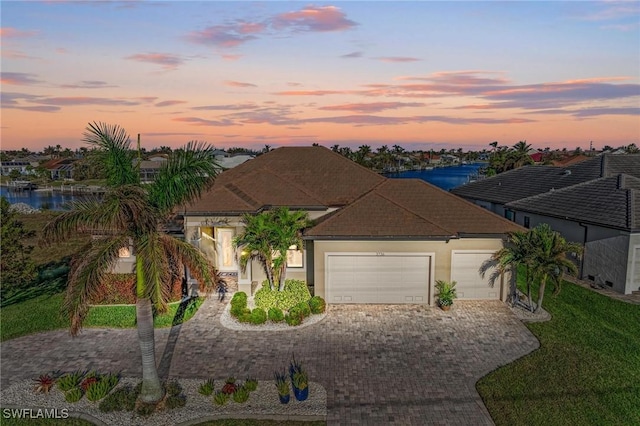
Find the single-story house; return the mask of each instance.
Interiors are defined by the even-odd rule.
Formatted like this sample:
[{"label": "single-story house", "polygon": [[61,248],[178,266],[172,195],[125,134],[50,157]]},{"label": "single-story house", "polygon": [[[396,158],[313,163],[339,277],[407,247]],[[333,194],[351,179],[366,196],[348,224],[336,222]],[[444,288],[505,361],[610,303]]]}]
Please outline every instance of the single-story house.
[{"label": "single-story house", "polygon": [[180,212],[184,216],[185,238],[198,246],[213,260],[220,271],[237,277],[240,290],[251,292],[252,285],[265,279],[262,267],[254,262],[244,272],[239,268],[232,240],[242,229],[242,216],[281,206],[308,212],[315,224],[304,232],[305,248],[291,247],[287,278],[305,279],[314,294],[324,297],[328,303],[409,303],[434,304],[436,280],[457,281],[458,296],[462,299],[505,299],[508,293],[510,274],[502,276],[490,283],[491,269],[483,276],[479,270],[493,253],[501,248],[506,232],[523,229],[518,225],[420,180],[386,178],[324,147],[281,147],[221,173],[210,190]]},{"label": "single-story house", "polygon": [[542,166],[527,166],[453,189],[452,193],[505,217],[527,228],[534,227],[540,223],[546,223],[570,241],[582,244],[585,251],[580,258],[576,257],[580,270],[580,278],[611,287],[615,291],[625,294],[640,290],[640,154],[616,155],[604,154],[566,167]]}]

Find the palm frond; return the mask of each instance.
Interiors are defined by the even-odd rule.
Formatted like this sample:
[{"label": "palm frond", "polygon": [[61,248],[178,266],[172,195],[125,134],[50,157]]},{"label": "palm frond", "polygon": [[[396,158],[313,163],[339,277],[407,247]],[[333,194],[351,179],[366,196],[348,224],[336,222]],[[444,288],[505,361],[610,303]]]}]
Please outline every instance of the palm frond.
[{"label": "palm frond", "polygon": [[191,274],[201,285],[201,289],[205,291],[209,291],[216,287],[220,279],[214,266],[198,248],[187,242],[177,239],[163,233],[159,238],[159,242],[163,245],[165,252],[182,264],[188,267]]},{"label": "palm frond", "polygon": [[90,300],[99,293],[107,275],[111,271],[117,260],[119,251],[122,247],[128,244],[128,236],[116,236],[94,240],[87,244],[73,260],[69,274],[67,290],[62,308],[64,313],[68,315],[71,321],[70,333],[75,336],[79,331],[86,317]]},{"label": "palm frond", "polygon": [[105,170],[108,186],[115,186],[139,183],[140,179],[139,174],[133,164],[134,156],[134,152],[130,148],[130,138],[126,131],[118,125],[111,125],[100,122],[94,122],[88,124],[83,135],[83,141],[97,148],[99,157]]},{"label": "palm frond", "polygon": [[137,284],[142,286],[141,291],[144,298],[150,298],[157,312],[166,312],[168,297],[170,293],[171,284],[171,273],[165,245],[161,241],[163,234],[159,233],[151,233],[140,236],[136,241],[137,259],[142,263],[144,282]]},{"label": "palm frond", "polygon": [[203,191],[210,187],[221,168],[215,161],[213,146],[200,142],[189,142],[185,147],[174,151],[168,161],[163,164],[149,190],[151,202],[161,211],[166,213],[172,210],[175,206],[197,199]]}]

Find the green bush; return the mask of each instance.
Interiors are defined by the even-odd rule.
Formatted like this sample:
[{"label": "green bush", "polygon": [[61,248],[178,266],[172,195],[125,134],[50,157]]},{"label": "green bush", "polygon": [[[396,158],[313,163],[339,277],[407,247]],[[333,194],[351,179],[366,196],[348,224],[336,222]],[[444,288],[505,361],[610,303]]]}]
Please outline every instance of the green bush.
[{"label": "green bush", "polygon": [[232,397],[235,402],[239,403],[243,403],[247,401],[250,395],[250,392],[243,386],[233,393]]},{"label": "green bush", "polygon": [[208,396],[212,395],[214,391],[214,380],[213,378],[209,378],[208,380],[200,385],[198,392],[203,395]]},{"label": "green bush", "polygon": [[83,394],[82,390],[80,388],[76,387],[76,388],[71,389],[65,393],[65,400],[70,403],[74,403],[78,401],[82,398]]},{"label": "green bush", "polygon": [[[301,324],[302,322],[300,316],[294,316],[289,314],[285,316],[285,322],[290,326],[297,326]],[[294,309],[296,308],[291,308]]]},{"label": "green bush", "polygon": [[248,308],[244,308],[238,317],[237,316],[239,322],[244,323],[248,323],[250,322],[252,317],[251,312],[252,311]]},{"label": "green bush", "polygon": [[97,381],[93,382],[87,387],[86,394],[88,401],[97,401],[102,399],[117,385],[119,381],[119,377],[114,374],[106,374]]},{"label": "green bush", "polygon": [[268,319],[274,322],[280,322],[284,320],[284,314],[282,310],[276,307],[271,307],[273,308],[269,308],[268,315]]},{"label": "green bush", "polygon": [[311,310],[309,306],[308,302],[304,301],[306,302],[301,302],[294,306],[299,310],[301,315],[305,318],[311,315]]},{"label": "green bush", "polygon": [[326,303],[325,301],[322,297],[318,296],[313,296],[309,301],[309,306],[312,314],[321,314],[325,312],[326,308]]},{"label": "green bush", "polygon": [[265,281],[261,289],[257,291],[254,298],[256,306],[266,310],[275,307],[279,308],[283,310],[287,310],[301,302],[307,302],[311,297],[308,288],[305,282],[300,280],[294,280],[290,279],[285,281],[285,286],[283,291],[271,290]]},{"label": "green bush", "polygon": [[247,307],[247,297],[246,293],[242,292],[235,293],[230,302],[231,307],[230,310],[231,315],[239,319],[246,313]]},{"label": "green bush", "polygon": [[252,324],[257,325],[265,323],[267,319],[267,315],[264,309],[260,308],[256,308],[251,312],[250,321]]},{"label": "green bush", "polygon": [[186,405],[186,396],[181,394],[180,395],[170,396],[167,398],[165,403],[167,408],[172,409],[183,407]]},{"label": "green bush", "polygon": [[127,385],[117,389],[100,402],[99,407],[100,411],[104,412],[121,411],[132,411],[135,407],[136,400],[139,392],[138,387],[134,388],[129,385]]},{"label": "green bush", "polygon": [[221,391],[217,391],[214,396],[213,400],[215,405],[219,405],[220,406],[225,405],[229,398],[229,394],[225,393]]},{"label": "green bush", "polygon": [[66,392],[71,390],[79,386],[84,375],[84,373],[79,371],[69,373],[65,374],[56,380],[56,384],[61,391]]}]

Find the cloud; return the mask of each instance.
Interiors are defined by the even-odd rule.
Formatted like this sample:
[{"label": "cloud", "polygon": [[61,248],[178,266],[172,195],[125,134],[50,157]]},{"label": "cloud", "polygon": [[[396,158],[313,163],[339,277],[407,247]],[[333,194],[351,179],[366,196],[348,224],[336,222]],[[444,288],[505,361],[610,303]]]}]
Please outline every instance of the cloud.
[{"label": "cloud", "polygon": [[44,105],[67,106],[101,105],[104,106],[130,106],[139,105],[139,102],[123,99],[102,98],[94,97],[49,97],[47,98],[38,98],[37,103]]},{"label": "cloud", "polygon": [[221,57],[226,61],[234,61],[239,59],[244,55],[234,54],[222,54]]},{"label": "cloud", "polygon": [[379,60],[379,61],[392,63],[413,62],[420,61],[421,59],[413,57],[376,57],[372,59]]},{"label": "cloud", "polygon": [[353,21],[347,19],[345,15],[338,7],[332,6],[322,6],[318,7],[312,6],[308,6],[298,11],[283,13],[273,18],[273,26],[277,29],[285,28],[297,31],[320,32],[341,31],[350,29],[358,25]]},{"label": "cloud", "polygon": [[409,107],[422,107],[427,105],[423,103],[409,102],[378,102],[376,103],[356,103],[337,105],[324,106],[319,108],[320,110],[341,111],[351,111],[363,113],[373,113],[391,109],[395,109]]},{"label": "cloud", "polygon": [[[269,17],[261,22],[250,22],[242,20],[233,21],[207,27],[201,30],[192,31],[185,36],[186,40],[193,43],[213,46],[221,48],[234,48],[267,34],[272,35],[287,31],[298,32],[330,32],[348,30],[358,24],[346,18],[345,14],[338,8],[334,6],[308,6],[296,11],[284,13]],[[236,56],[227,57],[223,56],[224,59],[236,60]]]},{"label": "cloud", "polygon": [[290,91],[286,91],[276,92],[272,94],[278,95],[287,96],[320,96],[341,94],[350,93],[349,91],[329,90],[294,90]]},{"label": "cloud", "polygon": [[187,40],[197,44],[210,45],[223,48],[231,48],[236,47],[248,41],[258,38],[250,33],[243,32],[243,27],[246,31],[246,26],[241,24],[235,24],[211,26],[199,31],[193,31],[186,36]]},{"label": "cloud", "polygon": [[125,57],[125,59],[138,61],[139,62],[145,62],[160,65],[167,70],[175,70],[179,66],[183,64],[184,60],[180,57],[176,55],[164,53],[140,53]]},{"label": "cloud", "polygon": [[40,98],[37,96],[23,93],[13,92],[4,92],[0,96],[2,108],[7,109],[16,109],[34,112],[55,112],[61,109],[59,106],[35,105],[25,105],[24,102],[31,103],[29,102],[35,103]]},{"label": "cloud", "polygon": [[43,81],[37,79],[35,74],[28,73],[12,72],[0,72],[0,80],[2,84],[13,85],[35,85],[43,83]]},{"label": "cloud", "polygon": [[223,83],[226,85],[232,87],[239,87],[243,88],[252,87],[257,87],[257,85],[250,83],[234,81],[233,81],[228,80]]},{"label": "cloud", "polygon": [[193,107],[190,109],[195,110],[202,110],[223,111],[232,111],[241,110],[252,109],[256,108],[256,105],[252,103],[246,103],[244,104],[213,105],[209,105]]},{"label": "cloud", "polygon": [[5,38],[24,38],[33,37],[39,33],[36,31],[25,31],[21,30],[11,27],[2,27],[0,30],[0,37]]},{"label": "cloud", "polygon": [[165,101],[159,102],[154,105],[157,107],[161,107],[172,106],[186,103],[186,101],[178,100],[169,100]]},{"label": "cloud", "polygon": [[585,117],[590,117],[606,115],[623,115],[636,116],[640,115],[640,107],[623,107],[619,108],[605,107],[592,107],[590,108],[584,108],[576,110],[555,109],[531,111],[527,113],[532,114],[542,114],[546,115],[567,114],[580,118]]},{"label": "cloud", "polygon": [[363,56],[363,52],[358,51],[354,51],[356,52],[353,52],[339,56],[342,58],[350,59],[353,58],[359,58]]},{"label": "cloud", "polygon": [[494,118],[471,118],[440,116],[418,116],[396,117],[369,115],[350,115],[348,116],[320,117],[301,120],[300,123],[323,123],[346,124],[358,127],[366,126],[391,125],[402,125],[410,123],[417,123],[440,122],[450,124],[462,125],[477,124],[517,124],[522,123],[535,122],[536,120],[517,118],[506,118],[502,119]]},{"label": "cloud", "polygon": [[65,84],[60,86],[61,88],[74,89],[80,88],[81,89],[92,89],[111,88],[118,86],[108,84],[107,82],[101,81],[97,81],[87,80],[74,84]]},{"label": "cloud", "polygon": [[216,127],[225,126],[231,126],[242,125],[233,122],[230,120],[224,120],[220,121],[214,120],[208,120],[197,117],[180,117],[172,119],[174,121],[188,123],[198,126],[212,126]]}]

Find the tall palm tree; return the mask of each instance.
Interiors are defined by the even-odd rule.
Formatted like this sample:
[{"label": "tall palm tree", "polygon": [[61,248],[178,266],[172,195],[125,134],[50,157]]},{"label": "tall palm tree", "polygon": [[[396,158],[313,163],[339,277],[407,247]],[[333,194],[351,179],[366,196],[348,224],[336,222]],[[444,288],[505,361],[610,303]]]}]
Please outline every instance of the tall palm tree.
[{"label": "tall palm tree", "polygon": [[513,168],[518,168],[524,165],[529,164],[533,164],[533,161],[528,153],[531,148],[531,145],[526,143],[526,141],[520,141],[513,145],[513,149],[511,152],[512,162]]},{"label": "tall palm tree", "polygon": [[549,281],[555,284],[555,294],[559,292],[564,273],[566,271],[573,275],[577,275],[577,268],[576,264],[566,257],[566,253],[570,252],[579,253],[583,252],[580,244],[568,242],[557,232],[553,230],[548,224],[540,224],[531,231],[531,243],[534,249],[531,258],[531,269],[534,275],[539,279],[538,300],[535,312],[540,311],[543,301],[546,285]]},{"label": "tall palm tree", "polygon": [[278,285],[278,291],[284,291],[287,265],[287,251],[293,246],[302,251],[304,244],[302,237],[302,230],[310,225],[310,221],[306,212],[300,211],[290,211],[285,207],[281,207],[275,210],[266,211],[255,215],[247,215],[243,217],[244,228],[243,232],[235,237],[233,241],[234,246],[242,250],[240,258],[240,265],[243,271],[251,260],[258,260],[263,266],[270,287],[273,291]]},{"label": "tall palm tree", "polygon": [[141,185],[139,174],[134,165],[134,154],[130,149],[130,141],[126,131],[119,126],[93,122],[89,124],[84,134],[84,142],[97,148],[106,172],[108,189],[103,198],[75,202],[68,211],[58,216],[44,227],[44,241],[51,244],[80,233],[96,235],[72,262],[63,309],[70,316],[72,336],[78,333],[87,315],[89,300],[99,291],[118,259],[120,250],[125,247],[132,248],[135,255],[137,329],[141,353],[143,379],[140,400],[150,403],[158,402],[163,396],[155,361],[153,309],[159,312],[166,311],[166,302],[171,282],[171,265],[186,265],[192,274],[203,286],[210,288],[216,284],[216,274],[212,265],[197,248],[164,232],[163,223],[172,216],[173,209],[199,196],[213,181],[219,169],[213,161],[212,147],[202,143],[190,142],[163,165],[155,181],[148,185]]}]

